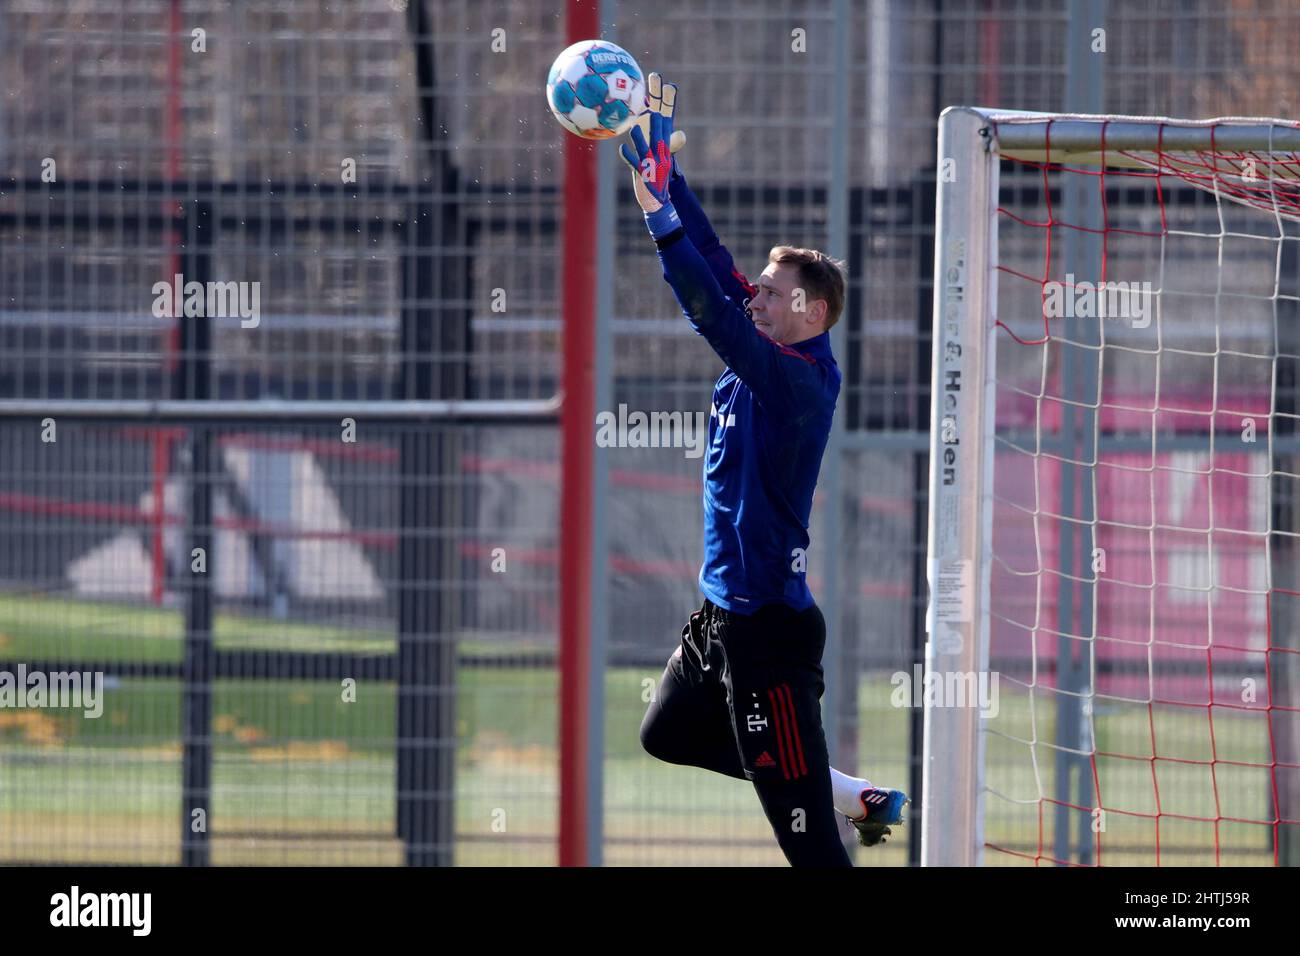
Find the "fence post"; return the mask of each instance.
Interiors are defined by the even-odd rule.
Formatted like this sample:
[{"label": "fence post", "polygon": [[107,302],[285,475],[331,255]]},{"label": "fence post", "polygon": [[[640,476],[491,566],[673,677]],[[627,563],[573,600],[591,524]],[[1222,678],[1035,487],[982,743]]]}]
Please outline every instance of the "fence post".
[{"label": "fence post", "polygon": [[[213,578],[214,574],[212,492],[213,464],[212,426],[200,423],[189,428],[188,459],[183,470],[188,474],[187,547],[180,557],[179,579],[185,583],[184,638],[182,666],[182,865],[209,866],[210,854],[212,744],[211,740],[214,646]],[[173,309],[178,313],[180,358],[173,381],[174,399],[204,401],[211,398],[211,318],[206,315],[187,316],[179,297]],[[193,202],[185,205],[179,232],[185,238],[182,271],[185,283],[210,281],[214,223],[210,202]],[[205,561],[203,573],[192,573],[190,562],[195,549],[202,549]],[[202,826],[196,830],[195,811],[201,811]]]}]

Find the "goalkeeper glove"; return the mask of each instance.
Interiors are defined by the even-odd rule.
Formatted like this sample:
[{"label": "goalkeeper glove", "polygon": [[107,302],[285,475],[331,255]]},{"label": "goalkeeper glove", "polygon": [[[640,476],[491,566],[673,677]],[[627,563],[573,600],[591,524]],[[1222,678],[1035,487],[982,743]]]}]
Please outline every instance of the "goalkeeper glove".
[{"label": "goalkeeper glove", "polygon": [[[652,72],[647,79],[647,108],[640,113],[635,124],[640,128],[642,136],[648,140],[650,133],[650,117],[652,112],[659,112],[662,107],[662,79],[660,73]],[[681,175],[679,167],[675,160],[675,156],[686,143],[686,134],[684,130],[673,128],[669,143],[669,152],[674,156],[673,175]],[[620,155],[636,178],[640,178],[641,172],[634,153],[625,143],[620,150]],[[674,84],[671,94],[675,100],[676,88]]]},{"label": "goalkeeper glove", "polygon": [[634,185],[638,201],[643,210],[648,228],[653,238],[660,239],[682,226],[669,198],[669,183],[674,163],[671,145],[676,139],[679,148],[686,141],[683,133],[674,134],[673,117],[676,94],[676,85],[663,84],[659,73],[651,73],[648,79],[647,107],[629,131],[632,150],[625,144],[620,149],[621,156],[634,171]]}]

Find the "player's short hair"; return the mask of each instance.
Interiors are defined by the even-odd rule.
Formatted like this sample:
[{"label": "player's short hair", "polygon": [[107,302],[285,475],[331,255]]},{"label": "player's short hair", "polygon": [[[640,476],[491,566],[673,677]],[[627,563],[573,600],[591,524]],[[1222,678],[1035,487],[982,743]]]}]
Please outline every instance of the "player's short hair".
[{"label": "player's short hair", "polygon": [[844,307],[846,292],[845,263],[813,249],[781,245],[772,248],[769,254],[769,263],[795,265],[798,269],[799,282],[809,300],[820,299],[826,301],[826,317],[824,329],[828,330],[838,321]]}]

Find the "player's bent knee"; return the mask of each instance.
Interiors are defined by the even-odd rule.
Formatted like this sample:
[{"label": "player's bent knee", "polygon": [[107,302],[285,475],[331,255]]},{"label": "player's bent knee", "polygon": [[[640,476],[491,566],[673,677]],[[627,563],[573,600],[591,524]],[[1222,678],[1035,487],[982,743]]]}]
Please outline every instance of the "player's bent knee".
[{"label": "player's bent knee", "polygon": [[656,723],[657,708],[653,707],[646,713],[640,728],[639,737],[642,748],[649,755],[662,760],[669,760],[668,753],[668,735],[660,730]]},{"label": "player's bent knee", "polygon": [[689,765],[693,762],[688,748],[684,748],[684,742],[668,721],[664,719],[662,711],[656,706],[652,704],[645,716],[640,728],[639,737],[643,750],[652,757],[668,763]]}]

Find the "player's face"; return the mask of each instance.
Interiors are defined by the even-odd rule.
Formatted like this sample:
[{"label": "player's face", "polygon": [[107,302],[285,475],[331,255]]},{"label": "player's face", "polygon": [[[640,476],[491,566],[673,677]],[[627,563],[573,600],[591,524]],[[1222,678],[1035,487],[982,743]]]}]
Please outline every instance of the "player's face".
[{"label": "player's face", "polygon": [[769,263],[757,281],[758,292],[750,301],[748,307],[755,326],[774,341],[784,344],[800,342],[822,332],[819,311],[799,287],[797,265]]}]

